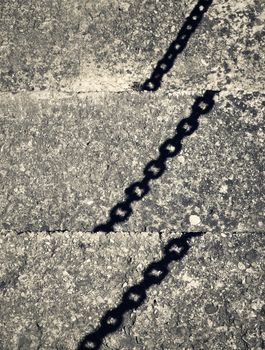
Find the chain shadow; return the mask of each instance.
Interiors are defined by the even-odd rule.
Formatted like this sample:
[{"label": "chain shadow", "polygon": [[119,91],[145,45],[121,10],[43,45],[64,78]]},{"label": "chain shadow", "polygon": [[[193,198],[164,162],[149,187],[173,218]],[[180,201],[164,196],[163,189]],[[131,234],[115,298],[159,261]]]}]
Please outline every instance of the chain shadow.
[{"label": "chain shadow", "polygon": [[177,35],[176,39],[172,41],[166,52],[161,60],[159,60],[156,66],[151,74],[150,78],[140,85],[136,83],[134,85],[134,89],[141,91],[155,91],[159,89],[161,85],[163,77],[166,74],[171,70],[177,57],[186,47],[191,36],[195,31],[199,25],[204,15],[208,10],[213,0],[199,0],[185,21]]},{"label": "chain shadow", "polygon": [[[107,222],[94,227],[93,232],[109,232],[114,231],[114,225],[127,221],[134,211],[131,206],[133,202],[142,200],[150,191],[150,181],[160,178],[166,170],[166,161],[170,158],[175,157],[182,150],[182,140],[186,137],[191,135],[198,129],[199,123],[198,119],[201,115],[209,113],[215,104],[214,97],[218,92],[213,90],[206,90],[203,96],[197,97],[192,107],[192,111],[189,117],[181,120],[177,126],[175,135],[171,138],[166,139],[159,147],[159,156],[146,164],[143,173],[144,175],[141,181],[135,182],[125,189],[125,200],[118,203],[110,210],[109,217]],[[185,233],[179,238],[175,238],[170,240],[163,250],[164,254],[160,260],[150,263],[143,272],[143,278],[139,283],[132,286],[123,294],[121,301],[118,306],[107,311],[101,319],[99,327],[92,332],[84,336],[78,344],[77,350],[82,350],[89,349],[93,350],[100,349],[104,339],[108,335],[117,331],[124,321],[124,316],[128,311],[137,309],[143,304],[147,297],[146,291],[153,285],[158,285],[165,279],[169,272],[169,263],[182,260],[187,254],[190,248],[189,241],[191,238],[201,236],[204,232],[195,232],[193,233]],[[199,0],[186,20],[176,38],[170,45],[164,56],[157,64],[149,79],[147,79],[137,90],[144,91],[155,91],[159,89],[164,75],[170,71],[177,57],[185,48],[192,34],[197,28],[203,18],[203,14],[207,11],[213,0]]]},{"label": "chain shadow", "polygon": [[[123,323],[125,314],[131,310],[135,310],[141,306],[145,301],[147,297],[146,291],[152,286],[158,285],[165,279],[169,272],[169,263],[182,260],[187,254],[190,247],[189,242],[190,238],[202,236],[205,232],[194,232],[192,233],[184,233],[181,237],[172,239],[167,244],[163,250],[163,256],[160,260],[150,263],[142,273],[143,277],[140,282],[130,287],[122,296],[120,303],[114,308],[107,311],[100,320],[99,325],[96,329],[82,338],[77,346],[77,350],[95,350],[100,349],[104,339],[110,334],[115,332],[120,328]],[[162,176],[166,169],[166,161],[170,158],[174,157],[182,150],[182,140],[186,137],[194,133],[199,127],[199,116],[210,112],[215,104],[214,97],[218,92],[213,90],[206,90],[202,96],[196,97],[190,116],[181,120],[176,127],[176,134],[171,138],[166,139],[159,147],[159,158],[149,161],[143,170],[144,176],[141,181],[132,183],[125,191],[126,197],[125,201],[120,202],[113,207],[110,212],[108,221],[104,224],[99,225],[94,228],[93,232],[110,232],[114,230],[115,224],[126,221],[133,212],[131,205],[134,201],[138,201],[148,194],[150,190],[149,184],[151,180],[155,180]]]},{"label": "chain shadow", "polygon": [[142,273],[143,278],[139,283],[132,286],[124,293],[119,304],[114,308],[107,311],[101,319],[99,327],[94,331],[84,336],[78,345],[77,350],[95,350],[100,349],[101,346],[105,337],[112,333],[116,332],[121,326],[124,320],[124,316],[128,311],[135,310],[141,306],[145,301],[147,297],[146,291],[152,286],[158,285],[164,280],[170,271],[169,268],[169,263],[182,260],[187,254],[190,247],[189,242],[190,238],[202,236],[205,232],[194,232],[192,233],[184,233],[181,237],[172,239],[166,245],[163,250],[163,256],[160,260],[150,263]]},{"label": "chain shadow", "polygon": [[166,169],[166,161],[170,158],[174,157],[182,150],[182,140],[192,134],[198,129],[199,123],[198,119],[201,115],[209,113],[215,104],[214,97],[218,92],[213,90],[206,90],[203,96],[197,97],[192,107],[192,111],[189,117],[182,119],[176,127],[176,134],[171,138],[166,139],[159,147],[159,155],[157,159],[154,159],[148,162],[143,171],[144,176],[141,181],[134,182],[125,189],[125,200],[117,203],[109,212],[109,217],[106,223],[100,224],[93,228],[92,232],[114,232],[114,225],[127,221],[133,212],[132,205],[133,202],[139,201],[145,197],[150,191],[150,182],[159,178],[162,176]]}]

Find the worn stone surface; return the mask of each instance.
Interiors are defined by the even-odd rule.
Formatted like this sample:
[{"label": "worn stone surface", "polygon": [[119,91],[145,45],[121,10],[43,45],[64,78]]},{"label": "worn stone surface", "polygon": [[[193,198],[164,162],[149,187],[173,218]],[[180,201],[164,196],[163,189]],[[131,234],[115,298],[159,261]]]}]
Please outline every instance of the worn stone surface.
[{"label": "worn stone surface", "polygon": [[[118,304],[127,288],[140,281],[144,271],[150,262],[161,259],[164,245],[182,231],[208,231],[205,235],[193,239],[185,259],[170,264],[170,272],[160,285],[151,287],[143,304],[135,311],[128,313],[119,331],[104,339],[101,349],[124,350],[227,349],[260,350],[264,348],[264,160],[264,21],[265,17],[264,2],[257,0],[214,0],[194,34],[168,74],[164,77],[160,90],[154,93],[140,92],[139,85],[145,81],[177,35],[197,0],[174,1],[168,0],[87,0],[23,1],[8,0],[0,2],[0,269],[0,350],[74,350],[84,335],[93,331],[106,311]],[[124,197],[124,191],[132,181],[141,180],[145,164],[157,156],[159,144],[174,135],[176,126],[183,117],[188,116],[195,97],[209,89],[220,90],[213,110],[199,118],[199,128],[192,136],[185,139],[181,154],[167,162],[167,170],[161,178],[151,183],[151,192],[142,200],[133,204],[133,214],[126,223],[114,228],[118,232],[107,235],[89,233],[96,225],[107,221],[109,210]]]},{"label": "worn stone surface", "polygon": [[[124,197],[124,191],[133,181],[142,179],[144,167],[148,161],[158,156],[158,147],[165,140],[173,135],[177,124],[184,116],[188,116],[195,96],[180,96],[172,94],[160,94],[159,98],[147,93],[135,93],[93,95],[83,98],[77,98],[36,100],[29,95],[6,97],[1,104],[1,197],[1,228],[19,231],[91,230],[94,226],[107,220],[109,210]],[[166,229],[179,230],[235,230],[240,231],[264,229],[264,185],[263,181],[264,147],[263,94],[238,92],[233,94],[220,94],[212,113],[201,116],[199,129],[184,141],[181,153],[167,162],[167,170],[161,178],[151,183],[151,192],[141,201],[133,205],[134,213],[127,223],[122,224],[117,230],[140,231],[153,231]],[[200,218],[192,220],[194,214]]]},{"label": "worn stone surface", "polygon": [[[1,2],[0,44],[1,70],[0,91],[41,90],[51,89],[69,91],[104,91],[108,90],[119,91],[130,89],[134,82],[143,82],[151,72],[152,68],[163,55],[169,45],[175,38],[184,21],[196,3],[194,0],[179,1],[105,0],[94,1],[90,0],[68,0],[44,1],[38,0],[23,2],[9,0]],[[259,0],[230,1],[221,0],[213,2],[198,29],[191,39],[184,53],[177,59],[177,63],[165,80],[164,87],[183,90],[196,84],[206,87],[213,86],[233,88],[237,87],[263,89],[263,78],[264,44],[262,40],[264,33],[264,3]]]},{"label": "worn stone surface", "polygon": [[[86,233],[56,233],[52,234],[38,233],[19,235],[11,233],[1,233],[1,300],[0,304],[1,320],[0,329],[2,350],[23,349],[75,349],[82,335],[97,328],[99,320],[107,310],[118,304],[124,291],[129,287],[141,280],[143,271],[150,262],[160,260],[162,255],[162,249],[169,240],[180,234],[136,233],[116,233],[107,235]],[[256,233],[226,233],[218,234],[208,233],[203,236],[191,239],[189,254],[182,260],[171,264],[169,274],[160,285],[149,289],[145,303],[138,309],[126,315],[121,330],[105,339],[102,349],[220,349],[250,349],[261,350],[264,339],[264,281],[262,277],[264,273],[264,235]]]}]

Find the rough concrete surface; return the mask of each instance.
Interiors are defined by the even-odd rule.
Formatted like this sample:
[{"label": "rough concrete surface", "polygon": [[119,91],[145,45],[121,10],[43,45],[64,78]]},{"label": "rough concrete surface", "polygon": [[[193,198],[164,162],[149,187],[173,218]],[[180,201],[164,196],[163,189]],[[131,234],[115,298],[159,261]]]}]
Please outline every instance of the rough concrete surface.
[{"label": "rough concrete surface", "polygon": [[[164,53],[170,42],[174,39],[184,20],[197,2],[193,0],[178,1],[134,0],[64,0],[48,1],[34,0],[23,2],[8,0],[1,3],[1,91],[9,91],[57,89],[65,91],[121,91],[129,89],[133,82],[141,82],[147,78],[152,68]],[[230,1],[221,0],[213,2],[201,24],[170,74],[166,79],[167,88],[184,89],[195,85],[221,87],[262,89],[263,85],[264,47],[262,40],[264,33],[264,3],[259,0]]]},{"label": "rough concrete surface", "polygon": [[[19,236],[13,233],[3,234],[1,238],[3,249],[0,257],[2,266],[4,266],[1,287],[2,292],[0,305],[2,318],[1,330],[3,349],[75,349],[81,336],[97,327],[101,316],[109,309],[118,304],[124,291],[141,279],[143,271],[150,262],[161,259],[163,247],[170,238],[180,234],[136,233],[111,233],[110,235],[68,232],[51,234],[35,233]],[[192,240],[189,252],[183,260],[171,265],[168,277],[158,286],[149,289],[145,303],[137,310],[127,314],[121,330],[105,339],[102,349],[252,349],[261,350],[263,345],[265,307],[264,302],[264,255],[263,251],[264,235],[259,233],[219,234],[208,233],[203,236]]]},{"label": "rough concrete surface", "polygon": [[[0,3],[0,313],[0,350],[84,350],[84,340],[100,334],[100,348],[116,350],[142,349],[181,350],[260,350],[265,347],[264,332],[264,160],[264,2],[257,0],[200,0],[197,4],[197,13],[210,5],[191,37],[186,40],[171,69],[169,63],[157,92],[140,91],[144,83],[169,54],[167,50],[181,40],[184,26],[197,0],[83,0],[27,1],[7,0]],[[132,204],[133,212],[126,221],[116,225],[110,234],[90,232],[98,225],[107,222],[111,208],[125,198],[125,191],[131,183],[143,179],[143,172],[148,162],[158,157],[161,144],[175,135],[177,126],[194,111],[197,96],[203,96],[206,90],[216,90],[211,112],[200,115],[198,128],[182,141],[181,151],[166,162],[166,171],[158,179],[150,181],[150,193]],[[123,310],[127,289],[133,286],[134,298],[147,283],[140,305],[124,312],[120,327],[111,334],[104,334],[119,318],[107,319],[107,310]],[[150,278],[149,266],[155,266],[158,276]],[[166,248],[174,241],[177,253]],[[151,282],[163,276],[160,285]]]},{"label": "rough concrete surface", "polygon": [[[160,94],[159,99],[149,93],[135,93],[93,95],[83,99],[77,98],[37,100],[27,95],[11,96],[2,100],[1,132],[2,136],[1,147],[2,151],[1,174],[3,187],[1,205],[1,228],[19,231],[92,230],[94,226],[107,219],[110,208],[124,197],[124,190],[134,181],[141,179],[146,163],[157,156],[159,145],[173,134],[178,123],[184,116],[188,116],[195,96],[176,96],[172,94]],[[170,229],[175,230],[264,230],[264,199],[261,195],[264,184],[263,179],[264,149],[263,94],[239,92],[220,96],[212,112],[201,117],[199,128],[191,137],[186,139],[181,154],[167,162],[167,170],[161,178],[151,184],[151,192],[141,201],[133,205],[134,213],[126,224],[120,225],[119,230],[134,231]],[[190,221],[190,215],[197,215],[201,220],[195,227]]]}]

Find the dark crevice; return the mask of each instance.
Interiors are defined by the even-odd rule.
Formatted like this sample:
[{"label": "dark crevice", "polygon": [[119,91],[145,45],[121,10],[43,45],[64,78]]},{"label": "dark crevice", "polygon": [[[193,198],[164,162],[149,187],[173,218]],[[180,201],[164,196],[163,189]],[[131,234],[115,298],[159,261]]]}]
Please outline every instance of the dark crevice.
[{"label": "dark crevice", "polygon": [[44,229],[46,230],[40,229],[42,230],[34,230],[30,231],[32,230],[20,231],[15,231],[17,235],[27,234],[34,233],[43,233],[47,234],[62,233],[68,232],[70,230],[64,229],[55,229],[49,230],[51,229]]}]

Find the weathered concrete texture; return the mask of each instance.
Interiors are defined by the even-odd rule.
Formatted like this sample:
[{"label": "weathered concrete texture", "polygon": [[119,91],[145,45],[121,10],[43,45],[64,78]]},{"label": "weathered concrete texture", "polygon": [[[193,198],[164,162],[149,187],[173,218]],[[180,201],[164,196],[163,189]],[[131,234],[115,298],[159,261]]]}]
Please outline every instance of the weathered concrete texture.
[{"label": "weathered concrete texture", "polygon": [[[108,90],[119,91],[130,89],[134,82],[143,82],[149,75],[157,60],[161,58],[171,42],[176,36],[184,21],[196,3],[196,0],[175,1],[137,0],[68,0],[44,1],[38,0],[22,2],[7,0],[0,3],[1,18],[0,27],[0,68],[1,72],[0,91],[40,90],[51,89],[70,91],[104,91]],[[262,62],[264,61],[263,24],[265,15],[263,2],[259,0],[230,1],[219,0],[214,1],[198,29],[191,39],[185,52],[177,59],[177,63],[165,81],[164,87],[178,89],[193,87],[195,83],[202,86],[225,88],[237,87],[262,89],[263,85]]]},{"label": "weathered concrete texture", "polygon": [[[0,3],[0,312],[0,350],[75,350],[82,336],[93,331],[106,311],[117,305],[128,288],[141,280],[143,272],[151,261],[160,260],[165,243],[183,231],[208,231],[205,235],[192,240],[192,247],[185,258],[170,265],[171,272],[158,287],[148,289],[147,298],[140,308],[128,313],[120,330],[104,340],[102,350],[208,350],[260,350],[264,348],[265,321],[264,288],[264,122],[263,118],[264,102],[264,3],[259,0],[214,0],[195,33],[156,93],[141,92],[136,88],[149,77],[158,60],[162,58],[197,0],[77,0],[27,1],[7,0]],[[210,89],[221,90],[211,113],[201,116],[199,128],[192,136],[185,138],[181,154],[167,162],[167,169],[163,177],[151,182],[151,192],[142,200],[133,204],[133,214],[126,223],[115,227],[115,234],[89,233],[95,226],[107,222],[109,210],[124,198],[124,190],[133,182],[142,179],[145,164],[158,156],[158,145],[175,134],[177,123],[188,114],[196,96]]]},{"label": "weathered concrete texture", "polygon": [[[129,287],[141,280],[142,273],[149,262],[161,259],[163,247],[170,238],[179,236],[179,234],[117,233],[108,235],[84,233],[56,233],[51,235],[38,233],[19,236],[13,233],[1,233],[1,300],[0,305],[1,319],[1,350],[62,349],[66,350],[75,349],[81,336],[95,329],[100,319],[106,311],[118,304],[124,291]],[[138,309],[127,314],[121,330],[105,339],[103,349],[148,349],[152,350],[159,349],[202,349],[250,349],[261,350],[264,339],[264,318],[265,314],[264,295],[264,235],[256,233],[229,233],[216,234],[208,233],[201,237],[192,239],[190,252],[183,260],[170,264],[170,274],[158,287],[148,289],[146,302]]]},{"label": "weathered concrete texture", "polygon": [[[148,161],[158,156],[158,147],[165,140],[174,135],[176,126],[182,117],[189,115],[195,96],[181,96],[170,94],[151,95],[147,93],[140,94],[135,92],[118,94],[92,94],[85,98],[54,99],[36,100],[29,95],[5,96],[1,104],[1,227],[19,232],[32,231],[80,230],[87,231],[107,220],[109,211],[116,203],[124,198],[124,190],[134,181],[142,179],[144,167]],[[141,201],[133,205],[134,212],[129,221],[116,229],[129,231],[186,230],[232,230],[243,231],[264,230],[264,122],[262,113],[264,94],[239,92],[232,94],[220,94],[213,111],[201,117],[199,129],[184,141],[183,149],[177,157],[167,162],[167,170],[161,178],[151,183],[151,192]],[[192,220],[191,214],[200,217]]]}]

